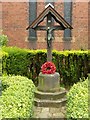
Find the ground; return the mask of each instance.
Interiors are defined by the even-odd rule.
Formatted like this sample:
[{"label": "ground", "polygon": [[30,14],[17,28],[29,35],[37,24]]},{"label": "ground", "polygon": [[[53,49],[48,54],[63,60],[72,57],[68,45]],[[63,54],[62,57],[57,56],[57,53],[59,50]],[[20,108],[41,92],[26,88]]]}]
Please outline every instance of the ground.
[{"label": "ground", "polygon": [[34,109],[34,114],[33,118],[67,118],[65,117],[66,111],[65,107],[56,108],[50,107],[38,107],[34,106],[33,111]]}]

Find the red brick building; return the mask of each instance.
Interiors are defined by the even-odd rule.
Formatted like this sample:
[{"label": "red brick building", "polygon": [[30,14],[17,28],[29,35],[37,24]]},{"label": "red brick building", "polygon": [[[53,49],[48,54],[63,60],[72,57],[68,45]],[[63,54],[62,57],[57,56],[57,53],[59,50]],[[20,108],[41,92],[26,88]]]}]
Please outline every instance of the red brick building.
[{"label": "red brick building", "polygon": [[[0,19],[0,20],[2,23],[2,29],[5,35],[6,33],[9,39],[8,45],[11,46],[17,46],[21,48],[40,49],[45,49],[46,47],[46,42],[45,37],[46,39],[46,33],[42,31],[38,31],[36,32],[33,30],[28,30],[27,32],[26,27],[45,9],[45,5],[48,3],[44,1],[46,0],[42,0],[42,2],[5,2],[1,3],[2,5],[2,16]],[[89,16],[88,12],[90,4],[87,2],[77,2],[69,3],[71,2],[66,3],[62,0],[59,2],[61,0],[57,0],[57,2],[53,2],[52,4],[53,4],[56,11],[65,18],[67,22],[69,22],[72,26],[73,27],[72,31],[68,30],[64,31],[55,31],[54,33],[53,48],[54,49],[60,50],[69,49],[89,49],[90,42],[89,36],[90,32],[89,25]],[[44,22],[41,24],[43,25],[46,23]],[[54,24],[56,24],[55,22]]]}]

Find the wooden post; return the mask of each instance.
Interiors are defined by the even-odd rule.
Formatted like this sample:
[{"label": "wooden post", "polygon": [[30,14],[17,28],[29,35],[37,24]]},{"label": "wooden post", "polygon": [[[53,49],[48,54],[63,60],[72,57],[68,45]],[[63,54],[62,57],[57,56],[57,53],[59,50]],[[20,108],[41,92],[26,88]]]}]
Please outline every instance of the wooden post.
[{"label": "wooden post", "polygon": [[[50,40],[48,38],[48,30],[47,31],[47,61],[52,61],[52,36]],[[51,28],[52,20],[51,14],[48,14],[47,17],[47,29],[49,29]],[[50,44],[48,44],[49,41]],[[50,46],[49,47],[49,45],[50,45]]]}]

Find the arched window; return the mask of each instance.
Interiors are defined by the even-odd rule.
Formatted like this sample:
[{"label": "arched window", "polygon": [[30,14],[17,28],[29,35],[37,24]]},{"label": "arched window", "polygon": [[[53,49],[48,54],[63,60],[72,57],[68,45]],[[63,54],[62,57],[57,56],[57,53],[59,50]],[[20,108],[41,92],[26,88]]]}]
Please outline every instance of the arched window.
[{"label": "arched window", "polygon": [[[36,19],[37,15],[37,0],[29,0],[29,24],[30,24]],[[36,31],[32,29],[29,29],[29,40],[36,40],[37,38]]]},{"label": "arched window", "polygon": [[[72,2],[73,1],[69,0],[70,1],[64,0],[64,19],[69,23],[70,23],[71,26],[72,24]],[[64,29],[64,40],[71,40],[72,34],[71,35],[71,30],[70,29],[66,29],[65,31]]]}]

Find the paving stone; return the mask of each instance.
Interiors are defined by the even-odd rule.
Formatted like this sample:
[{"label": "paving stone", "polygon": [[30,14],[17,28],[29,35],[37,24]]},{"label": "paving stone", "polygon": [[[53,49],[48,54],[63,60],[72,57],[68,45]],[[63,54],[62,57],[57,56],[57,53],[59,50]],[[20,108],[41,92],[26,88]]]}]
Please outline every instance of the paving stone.
[{"label": "paving stone", "polygon": [[48,118],[52,117],[52,116],[49,111],[49,108],[43,108],[40,114],[39,113],[39,118]]},{"label": "paving stone", "polygon": [[66,107],[62,107],[62,113],[65,114],[66,114]]},{"label": "paving stone", "polygon": [[37,118],[65,118],[65,111],[66,113],[65,107],[58,108],[46,107],[34,107],[34,116],[32,117]]},{"label": "paving stone", "polygon": [[50,113],[57,113],[61,112],[61,108],[50,108]]},{"label": "paving stone", "polygon": [[49,108],[42,108],[42,112],[49,112]]},{"label": "paving stone", "polygon": [[34,112],[33,118],[39,118],[39,116],[40,112]]},{"label": "paving stone", "polygon": [[34,105],[33,109],[34,113],[33,117],[35,118],[39,118],[38,117],[42,110],[42,107],[35,107]]},{"label": "paving stone", "polygon": [[34,105],[33,110],[36,112],[41,112],[43,107],[35,107]]},{"label": "paving stone", "polygon": [[65,118],[65,115],[61,112],[57,113],[54,113],[52,117],[55,118]]}]

